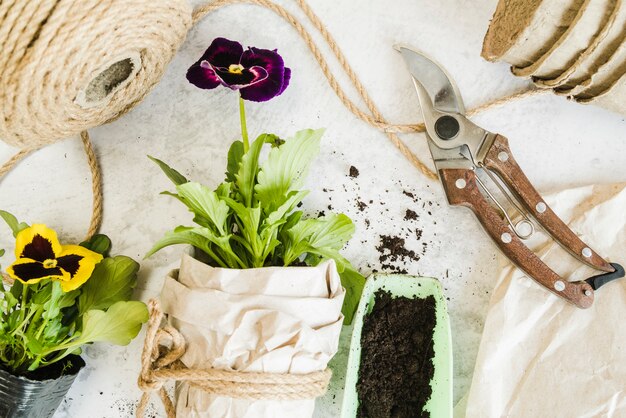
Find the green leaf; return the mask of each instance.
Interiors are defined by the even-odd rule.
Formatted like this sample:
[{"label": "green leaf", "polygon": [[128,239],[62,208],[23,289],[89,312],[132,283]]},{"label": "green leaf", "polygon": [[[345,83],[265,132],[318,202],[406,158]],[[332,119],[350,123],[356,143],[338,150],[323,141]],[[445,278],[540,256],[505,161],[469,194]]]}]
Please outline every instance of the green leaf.
[{"label": "green leaf", "polygon": [[206,248],[210,248],[211,241],[203,234],[199,234],[193,229],[201,229],[198,228],[179,226],[172,231],[166,232],[163,238],[156,242],[149,252],[145,256],[144,258],[148,258],[158,251],[168,246],[180,244],[184,244],[191,245],[202,250],[206,250]]},{"label": "green leaf", "polygon": [[236,141],[232,143],[230,148],[228,152],[227,167],[226,178],[227,181],[233,183],[236,181],[236,176],[239,170],[240,163],[241,163],[244,152],[244,147],[242,141]]},{"label": "green leaf", "polygon": [[117,256],[106,258],[97,264],[90,278],[80,289],[80,296],[78,297],[79,315],[81,315],[92,309],[106,309],[115,303],[121,301],[126,301],[130,299],[134,288],[137,282],[137,273],[139,269],[139,264],[131,258],[124,256]]},{"label": "green leaf", "polygon": [[348,325],[352,323],[353,318],[359,303],[360,298],[365,284],[365,277],[353,268],[347,266],[340,275],[341,282],[346,291],[342,311],[344,315],[344,324]]},{"label": "green leaf", "polygon": [[296,211],[292,213],[286,218],[286,223],[282,225],[283,230],[286,231],[290,229],[298,223],[301,219],[303,215],[303,211]]},{"label": "green leaf", "polygon": [[248,207],[230,198],[223,198],[223,200],[235,213],[240,222],[238,225],[240,229],[240,233],[243,237],[243,240],[247,243],[254,261],[254,265],[248,267],[258,267],[262,265],[263,242],[259,234],[259,228],[261,220],[261,207]]},{"label": "green leaf", "polygon": [[280,206],[276,210],[272,212],[267,216],[266,221],[268,224],[273,225],[277,223],[282,220],[287,221],[286,216],[292,212],[295,208],[304,198],[308,193],[308,191],[299,191],[297,192],[291,192],[287,200]]},{"label": "green leaf", "polygon": [[106,235],[102,234],[96,234],[88,240],[79,244],[83,247],[102,255],[104,258],[108,257],[112,244],[110,239]]},{"label": "green leaf", "polygon": [[162,161],[158,159],[148,155],[148,158],[157,164],[169,179],[176,185],[180,185],[185,183],[189,181],[184,177],[184,176],[174,169],[172,168]]},{"label": "green leaf", "polygon": [[83,317],[83,325],[80,336],[72,345],[80,345],[91,342],[103,341],[119,345],[127,345],[139,332],[143,323],[147,322],[149,316],[147,307],[143,302],[133,301],[121,301],[114,304],[106,311],[100,310],[88,310]]},{"label": "green leaf", "polygon": [[43,305],[44,311],[42,315],[44,319],[50,320],[58,318],[61,314],[61,310],[74,305],[76,298],[81,291],[77,290],[68,292],[63,292],[61,285],[58,281],[52,282],[50,299],[47,300]]},{"label": "green leaf", "polygon": [[223,182],[216,188],[215,192],[219,198],[225,197],[229,197],[231,193],[233,183],[229,182]]},{"label": "green leaf", "polygon": [[195,182],[190,182],[177,186],[178,195],[180,198],[194,214],[211,222],[202,226],[207,226],[211,225],[218,232],[222,235],[226,234],[226,221],[230,212],[228,205],[221,200],[216,193],[205,186]]},{"label": "green leaf", "polygon": [[11,292],[7,291],[5,292],[1,292],[3,296],[3,298],[6,303],[6,312],[7,312],[11,311],[13,307],[17,306],[18,302],[18,300]]},{"label": "green leaf", "polygon": [[231,257],[236,258],[236,255],[231,251],[229,242],[230,236],[217,237],[210,229],[203,227],[189,227],[179,226],[173,231],[167,232],[164,237],[155,244],[151,250],[147,253],[145,257],[149,257],[161,249],[168,246],[179,244],[184,244],[191,245],[203,251],[217,263],[222,267],[227,267],[238,268],[232,263],[227,263],[213,251],[211,244],[214,244],[223,249]]},{"label": "green leaf", "polygon": [[289,192],[301,188],[311,163],[319,151],[320,141],[324,131],[322,128],[318,130],[305,130],[297,132],[294,138],[289,139],[282,145],[271,150],[266,161],[262,166],[258,174],[256,188],[255,186],[256,197],[265,211],[272,212],[286,201]]},{"label": "green leaf", "polygon": [[264,141],[265,139],[265,143],[269,144],[274,148],[278,147],[284,144],[285,140],[282,139],[278,136],[274,134],[264,134],[265,136]]},{"label": "green leaf", "polygon": [[21,300],[22,297],[23,287],[24,286],[22,282],[18,280],[15,280],[13,284],[11,286],[10,292],[17,300]]},{"label": "green leaf", "polygon": [[25,229],[29,227],[29,225],[23,222],[19,222],[15,216],[6,211],[0,210],[0,216],[7,224],[12,231],[14,237],[17,237],[18,233]]},{"label": "green leaf", "polygon": [[290,240],[286,244],[285,259],[285,263],[290,264],[301,255],[313,249],[324,252],[330,250],[337,252],[344,246],[351,237],[354,232],[354,226],[350,218],[343,214],[331,214],[320,218],[314,219],[307,219],[299,222],[286,232]]},{"label": "green leaf", "polygon": [[253,200],[254,188],[257,177],[259,162],[259,158],[262,147],[265,142],[265,134],[258,137],[250,146],[249,150],[242,157],[236,177],[236,184],[241,195],[244,204],[249,207],[253,205]]}]

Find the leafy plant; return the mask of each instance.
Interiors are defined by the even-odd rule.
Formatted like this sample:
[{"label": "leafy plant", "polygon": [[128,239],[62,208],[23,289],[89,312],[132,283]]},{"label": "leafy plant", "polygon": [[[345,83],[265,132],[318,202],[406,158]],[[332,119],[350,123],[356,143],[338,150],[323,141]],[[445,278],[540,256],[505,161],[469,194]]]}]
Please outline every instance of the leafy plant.
[{"label": "leafy plant", "polygon": [[[305,130],[297,132],[294,137],[286,141],[273,134],[262,134],[250,144],[245,113],[245,101],[264,102],[281,95],[289,85],[292,74],[277,51],[250,47],[246,51],[240,43],[223,38],[216,38],[198,61],[187,70],[187,80],[198,88],[209,90],[222,86],[239,93],[239,108],[242,141],[233,142],[228,152],[226,179],[214,190],[195,182],[188,181],[183,175],[160,160],[150,157],[176,186],[176,192],[162,192],[180,200],[194,215],[195,226],[180,226],[169,232],[150,250],[146,257],[169,245],[189,244],[206,253],[212,265],[227,268],[240,269],[271,266],[308,265],[314,266],[325,260],[334,259],[346,292],[343,309],[347,324],[351,322],[364,284],[364,279],[339,252],[354,233],[354,226],[349,218],[342,214],[331,214],[315,219],[305,219],[298,207],[308,192],[301,189],[313,159],[318,154],[323,130]],[[260,162],[261,150],[267,144],[272,147],[265,162]]]},{"label": "leafy plant", "polygon": [[7,270],[12,282],[0,288],[0,366],[18,374],[23,374],[62,360],[70,354],[80,354],[82,345],[98,341],[105,341],[125,346],[137,335],[142,325],[148,318],[147,307],[141,302],[129,301],[136,282],[139,265],[130,258],[123,256],[108,257],[111,241],[104,235],[97,235],[78,246],[58,244],[54,231],[42,225],[31,226],[17,221],[13,215],[0,210],[0,215],[8,224],[16,238],[16,260]]},{"label": "leafy plant", "polygon": [[[244,150],[244,143],[238,140],[231,145],[228,155],[226,179],[214,190],[196,182],[192,182],[160,160],[151,157],[176,186],[176,192],[162,192],[178,199],[193,213],[195,226],[180,226],[169,232],[148,252],[147,257],[167,246],[177,244],[189,244],[206,253],[214,266],[237,269],[271,266],[309,265],[314,266],[325,260],[334,259],[343,284],[347,291],[343,310],[347,323],[351,322],[365,280],[339,252],[353,235],[354,225],[345,214],[328,214],[319,218],[305,218],[298,206],[308,192],[301,189],[311,164],[319,150],[323,130],[304,130],[296,133],[293,138],[282,141],[272,134],[262,134]],[[266,160],[260,163],[260,154],[264,144],[271,144],[271,149]]]}]

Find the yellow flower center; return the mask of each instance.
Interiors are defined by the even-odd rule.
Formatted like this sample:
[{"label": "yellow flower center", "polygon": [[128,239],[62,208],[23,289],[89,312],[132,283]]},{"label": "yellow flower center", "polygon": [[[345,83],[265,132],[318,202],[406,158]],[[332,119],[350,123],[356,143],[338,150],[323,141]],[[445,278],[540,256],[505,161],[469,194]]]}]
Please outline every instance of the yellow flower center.
[{"label": "yellow flower center", "polygon": [[242,72],[244,69],[244,67],[240,64],[231,64],[228,69],[228,72],[234,74],[242,74]]},{"label": "yellow flower center", "polygon": [[57,260],[55,259],[48,259],[43,262],[43,264],[44,268],[49,269],[56,268],[57,266]]}]

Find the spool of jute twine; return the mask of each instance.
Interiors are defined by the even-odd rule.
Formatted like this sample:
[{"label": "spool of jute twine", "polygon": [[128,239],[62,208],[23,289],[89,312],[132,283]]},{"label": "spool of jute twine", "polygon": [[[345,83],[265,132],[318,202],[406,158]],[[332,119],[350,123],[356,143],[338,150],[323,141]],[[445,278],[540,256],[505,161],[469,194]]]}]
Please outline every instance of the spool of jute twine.
[{"label": "spool of jute twine", "polygon": [[[384,133],[399,151],[428,178],[434,179],[438,176],[406,146],[397,134],[424,132],[423,124],[398,125],[387,122],[332,36],[304,0],[294,0],[300,11],[321,37],[356,91],[360,105],[351,99],[336,78],[328,62],[310,32],[296,16],[283,7],[269,0],[216,0],[199,7],[192,13],[186,0],[2,0],[0,7],[0,139],[20,150],[0,168],[0,179],[26,156],[42,147],[72,136],[80,135],[92,174],[93,208],[88,237],[96,233],[102,220],[102,198],[100,169],[87,130],[114,120],[132,109],[162,77],[166,67],[194,24],[218,8],[239,3],[245,3],[270,9],[293,27],[313,54],[330,86],[347,109],[359,119]],[[309,395],[324,392],[329,378],[328,371],[312,376],[283,377],[280,382],[271,380],[277,377],[247,375],[245,381],[254,394],[242,393],[241,377],[224,373],[188,370],[180,364],[180,349],[164,359],[155,355],[161,337],[175,338],[175,330],[170,327],[161,328],[155,318],[150,327],[145,349],[141,385],[147,391],[142,400],[143,410],[147,404],[149,391],[158,390],[170,417],[174,413],[172,403],[162,386],[166,379],[190,380],[206,390],[241,397],[276,395],[279,385],[284,384]],[[469,115],[518,99],[543,92],[539,90],[529,90],[489,102],[471,111]]]},{"label": "spool of jute twine", "polygon": [[5,0],[0,3],[0,140],[21,150],[0,167],[0,177],[4,176],[15,164],[34,151],[44,146],[80,134],[92,175],[93,206],[91,223],[86,238],[96,233],[102,220],[101,174],[87,129],[112,121],[129,111],[143,98],[160,79],[167,65],[184,39],[191,24],[191,9],[186,0]]}]

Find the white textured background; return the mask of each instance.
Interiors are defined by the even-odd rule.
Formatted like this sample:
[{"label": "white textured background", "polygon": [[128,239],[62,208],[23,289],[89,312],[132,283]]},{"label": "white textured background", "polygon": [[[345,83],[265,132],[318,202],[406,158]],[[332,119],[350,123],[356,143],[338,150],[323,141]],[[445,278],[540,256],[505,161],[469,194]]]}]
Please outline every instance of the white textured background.
[{"label": "white textured background", "polygon": [[[439,184],[427,180],[399,154],[383,135],[362,123],[347,111],[331,91],[310,53],[291,27],[267,10],[238,5],[214,13],[194,28],[161,82],[139,107],[115,122],[91,131],[104,174],[105,213],[102,231],[112,237],[115,252],[141,259],[154,241],[173,226],[190,221],[189,213],[178,203],[157,193],[169,187],[169,182],[144,155],[158,156],[191,178],[213,186],[222,180],[229,144],[239,133],[236,95],[224,89],[206,92],[187,84],[183,74],[217,35],[262,48],[277,48],[293,71],[291,85],[282,96],[264,105],[248,104],[248,126],[252,134],[268,131],[285,136],[301,128],[327,127],[323,149],[312,171],[308,185],[312,192],[304,203],[311,215],[331,207],[354,218],[358,232],[344,253],[366,274],[380,267],[378,247],[381,233],[407,237],[407,247],[421,255],[421,260],[398,265],[411,273],[441,278],[449,300],[454,349],[455,399],[459,399],[468,389],[490,291],[497,273],[496,251],[467,210],[448,208]],[[497,1],[476,2],[459,0],[335,1],[310,0],[311,5],[328,27],[387,118],[395,122],[415,122],[421,119],[415,93],[400,57],[390,46],[399,42],[415,46],[439,60],[456,79],[468,108],[525,87],[525,81],[513,78],[506,65],[487,63],[479,55],[483,36]],[[594,107],[585,107],[554,96],[543,96],[508,105],[475,118],[482,126],[506,135],[520,164],[537,187],[542,191],[567,186],[626,180],[626,124],[623,117]],[[30,157],[0,183],[0,207],[29,222],[44,222],[57,229],[64,241],[80,240],[87,228],[91,206],[90,177],[79,140],[73,139],[48,147]],[[56,417],[131,417],[140,394],[136,385],[143,334],[127,348],[98,344],[85,349],[86,366],[73,386]],[[182,247],[171,248],[142,263],[137,297],[145,300],[158,294],[164,273],[176,266]],[[345,363],[349,332],[345,332],[340,353],[334,360],[336,371],[331,392],[318,402],[318,417],[338,417],[342,368]],[[423,135],[406,135],[404,139],[423,159],[430,159]],[[12,246],[7,228],[2,230],[0,248]],[[405,210],[414,209],[420,216],[416,221],[404,221]],[[0,158],[7,159],[15,150],[0,144]],[[358,178],[347,177],[351,164],[361,170]],[[424,229],[421,241],[413,237],[415,228]],[[357,208],[357,200],[369,203],[363,212]],[[298,14],[293,2],[279,1]],[[416,203],[402,192],[414,193],[419,199]],[[10,254],[1,261],[5,264],[12,261]],[[338,64],[331,59],[331,67],[338,71]]]}]

